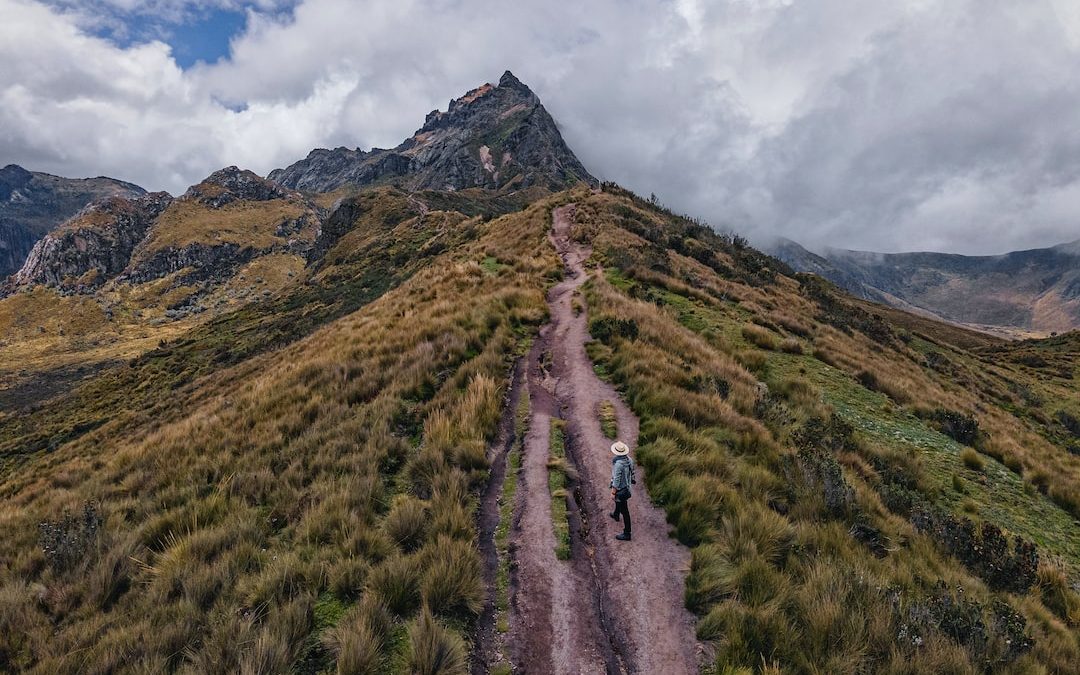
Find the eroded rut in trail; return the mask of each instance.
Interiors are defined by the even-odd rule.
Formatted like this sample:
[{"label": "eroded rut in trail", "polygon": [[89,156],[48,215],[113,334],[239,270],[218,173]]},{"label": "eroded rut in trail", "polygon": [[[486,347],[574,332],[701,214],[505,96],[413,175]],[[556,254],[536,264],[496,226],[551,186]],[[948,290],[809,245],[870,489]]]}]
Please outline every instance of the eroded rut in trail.
[{"label": "eroded rut in trail", "polygon": [[[663,512],[648,501],[641,468],[630,505],[634,538],[630,543],[613,539],[622,527],[606,517],[612,506],[609,488],[612,455],[596,414],[601,401],[613,402],[620,439],[636,449],[638,421],[613,388],[598,378],[583,346],[588,338],[586,312],[574,312],[573,295],[588,278],[584,265],[591,251],[570,239],[574,205],[554,210],[551,239],[566,268],[566,277],[548,293],[551,322],[543,327],[523,367],[532,408],[524,447],[510,548],[513,560],[509,633],[503,638],[517,673],[697,673],[700,648],[694,637],[693,618],[683,605],[685,576],[689,565],[689,551],[670,538]],[[569,560],[556,559],[548,476],[551,419],[565,419],[567,459],[578,474],[571,509],[572,552]],[[502,483],[501,474],[492,483]]]}]

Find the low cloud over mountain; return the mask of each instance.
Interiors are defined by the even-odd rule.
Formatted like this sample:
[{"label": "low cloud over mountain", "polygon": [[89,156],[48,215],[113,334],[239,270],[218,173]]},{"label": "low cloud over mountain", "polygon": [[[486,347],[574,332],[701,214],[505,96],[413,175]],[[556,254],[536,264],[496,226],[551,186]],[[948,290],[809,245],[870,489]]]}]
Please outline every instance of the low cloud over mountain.
[{"label": "low cloud over mountain", "polygon": [[[109,175],[175,193],[221,165],[238,164],[263,173],[303,156],[313,147],[390,147],[413,131],[414,121],[458,93],[510,67],[540,95],[585,165],[601,176],[656,195],[671,207],[756,236],[779,233],[807,244],[890,251],[911,250],[989,253],[1051,245],[1076,238],[1080,185],[1080,72],[1074,67],[1080,42],[1080,13],[1066,0],[1043,0],[1024,4],[928,1],[909,5],[878,0],[861,3],[719,2],[625,3],[608,0],[567,7],[540,3],[374,1],[359,7],[343,0],[306,0],[293,6],[281,3],[0,0],[0,161],[65,175]],[[153,10],[176,21],[204,7],[247,10],[247,22],[224,59],[183,70],[172,56],[179,48],[162,41],[116,40],[124,25],[102,32],[101,22],[136,22]]]}]

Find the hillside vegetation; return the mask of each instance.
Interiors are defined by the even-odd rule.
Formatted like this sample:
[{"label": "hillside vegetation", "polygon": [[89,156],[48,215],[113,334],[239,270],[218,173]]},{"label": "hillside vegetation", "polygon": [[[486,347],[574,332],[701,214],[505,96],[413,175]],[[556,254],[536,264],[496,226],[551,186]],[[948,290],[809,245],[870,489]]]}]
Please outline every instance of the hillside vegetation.
[{"label": "hillside vegetation", "polygon": [[[261,346],[244,341],[253,320],[240,313],[210,323],[117,372],[100,377],[61,402],[65,419],[82,413],[98,428],[88,433],[70,429],[71,441],[9,464],[3,485],[0,611],[0,661],[6,668],[64,672],[106,672],[137,661],[149,669],[203,672],[318,672],[336,663],[345,672],[430,671],[430,658],[464,664],[464,625],[483,602],[479,559],[475,549],[471,494],[486,478],[485,444],[499,417],[504,375],[521,342],[544,318],[542,288],[557,268],[543,245],[548,209],[540,203],[523,212],[485,223],[478,218],[412,218],[372,242],[344,240],[332,260],[364,259],[353,285],[335,287],[341,303],[353,302],[348,293],[394,286],[394,272],[375,263],[400,245],[410,258],[396,263],[416,274],[359,309],[288,346],[229,363],[274,343],[272,324],[303,298],[283,295],[274,313],[257,310]],[[5,429],[8,455],[33,446],[34,429],[52,437],[55,416],[45,411]],[[436,239],[453,246],[427,260],[410,245]],[[291,330],[318,306],[291,313]],[[480,264],[492,256],[500,262],[496,270]],[[370,279],[372,265],[387,279]],[[211,363],[200,363],[202,350],[210,351]],[[214,340],[230,347],[215,353]]]},{"label": "hillside vegetation", "polygon": [[[1080,661],[1080,432],[1075,337],[1008,344],[899,314],[880,314],[816,277],[799,275],[745,245],[608,184],[602,194],[581,188],[545,197],[494,195],[480,190],[410,194],[389,186],[347,195],[322,224],[324,248],[308,262],[267,257],[261,278],[292,264],[269,294],[212,313],[155,326],[130,313],[103,322],[90,305],[76,313],[84,337],[119,319],[148,331],[108,361],[53,325],[39,288],[0,301],[0,316],[37,315],[55,351],[82,355],[100,371],[39,405],[0,418],[0,670],[103,673],[139,667],[152,672],[453,673],[466,671],[474,622],[487,599],[476,538],[478,495],[488,480],[488,448],[500,422],[509,372],[546,319],[545,292],[563,273],[548,237],[552,207],[576,202],[575,237],[592,245],[591,276],[579,299],[591,318],[589,352],[598,374],[614,382],[641,421],[639,460],[652,498],[665,509],[674,537],[693,549],[684,602],[696,614],[710,672],[1073,672]],[[502,623],[515,589],[501,520],[495,603]],[[22,339],[45,339],[30,332],[1,346],[7,376]],[[594,412],[610,435],[619,430],[602,404]],[[553,470],[551,488],[563,494],[565,477]],[[45,364],[31,364],[23,377],[50,372]],[[502,490],[513,499],[516,476]]]},{"label": "hillside vegetation", "polygon": [[1075,363],[1046,360],[1017,366],[1015,353],[1049,350],[1047,344],[1016,348],[995,342],[971,352],[891,324],[816,277],[792,276],[774,260],[624,193],[590,196],[578,205],[579,236],[593,242],[595,261],[603,267],[586,292],[595,341],[589,351],[601,370],[621,386],[643,424],[638,459],[648,471],[651,495],[665,507],[677,538],[694,548],[685,601],[699,615],[698,636],[715,643],[717,671],[777,669],[795,672],[975,672],[1000,670],[1070,672],[1080,660],[1080,599],[1075,590],[1080,558],[1080,461],[1060,433],[1076,402]]}]

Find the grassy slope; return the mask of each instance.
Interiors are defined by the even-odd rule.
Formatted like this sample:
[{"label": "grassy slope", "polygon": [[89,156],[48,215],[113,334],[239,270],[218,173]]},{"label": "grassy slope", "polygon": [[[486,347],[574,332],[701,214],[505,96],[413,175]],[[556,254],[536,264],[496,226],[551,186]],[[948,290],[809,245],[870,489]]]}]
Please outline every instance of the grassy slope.
[{"label": "grassy slope", "polygon": [[[159,218],[133,256],[133,262],[137,264],[164,248],[182,248],[190,244],[216,245],[230,243],[243,247],[249,246],[256,249],[265,249],[286,243],[285,238],[276,234],[279,224],[300,218],[306,210],[302,204],[280,199],[261,202],[236,202],[214,209],[195,201],[178,201],[169,206]],[[299,233],[298,238],[314,238],[312,230]]]},{"label": "grassy slope", "polygon": [[[357,195],[357,222],[300,285],[209,321],[22,419],[0,418],[0,477],[0,667],[96,672],[134,661],[161,668],[318,672],[334,664],[352,673],[418,670],[440,650],[451,666],[462,666],[462,634],[483,593],[474,537],[472,488],[485,477],[484,444],[494,430],[508,361],[544,318],[543,288],[561,269],[546,240],[549,203],[494,220],[465,217],[484,205],[480,197],[448,198],[424,214],[401,192],[382,190]],[[632,318],[641,334],[589,345],[599,372],[620,384],[643,423],[639,458],[680,539],[695,547],[686,601],[701,617],[699,636],[715,642],[718,665],[805,670],[969,671],[1002,666],[1066,672],[1079,657],[1080,599],[1065,586],[1079,556],[1069,500],[1077,485],[1077,461],[1063,451],[1053,413],[1077,399],[1070,379],[1043,375],[1067,362],[1070,346],[1024,346],[1047,353],[1048,366],[1023,365],[995,344],[970,345],[929,330],[882,334],[872,321],[846,331],[790,278],[773,273],[770,262],[627,196],[578,194],[581,236],[590,238],[610,273],[587,287],[591,318]],[[1040,583],[1022,596],[994,589],[884,504],[880,489],[890,472],[907,475],[925,500],[990,521],[1040,543]],[[857,427],[853,445],[833,453],[848,489],[838,505],[822,492],[822,461],[801,463],[791,448],[809,419],[833,413]],[[37,524],[79,510],[90,499],[103,520],[73,560],[41,553]],[[983,472],[959,462],[960,447],[924,418],[936,406],[974,413],[990,437],[979,445],[1024,476],[985,456]],[[1011,653],[998,599],[1018,613],[1035,645],[1028,654]],[[884,393],[865,388],[854,376],[873,371]],[[986,640],[971,639],[975,620],[983,622]],[[881,559],[872,554],[874,542],[888,547]]]},{"label": "grassy slope", "polygon": [[[410,267],[416,274],[385,294],[395,272],[376,262],[397,260],[392,247],[413,245],[425,226],[414,222],[336,255],[338,266],[321,270],[338,287],[310,286],[263,309],[249,308],[209,322],[187,337],[95,382],[61,403],[64,415],[45,414],[4,428],[8,454],[34,447],[37,437],[53,438],[62,418],[112,419],[91,433],[76,434],[49,454],[33,453],[0,487],[6,496],[0,514],[0,664],[102,673],[122,663],[218,670],[318,671],[337,658],[360,668],[403,670],[421,667],[433,646],[459,660],[461,623],[479,608],[482,585],[474,540],[471,488],[485,477],[485,441],[495,428],[508,359],[545,317],[542,287],[559,269],[545,238],[549,210],[542,204],[494,221],[440,219],[433,226],[449,250]],[[104,522],[75,561],[65,566],[39,549],[37,523],[79,509],[91,499]],[[331,312],[361,305],[373,289],[382,297],[288,345]],[[348,259],[358,263],[351,283],[342,285]],[[498,256],[500,268],[486,271],[480,262]]]},{"label": "grassy slope", "polygon": [[[1021,671],[1070,672],[1080,656],[1080,596],[1067,587],[1080,563],[1080,514],[1071,499],[1080,484],[1079,461],[1049,439],[1053,436],[1012,390],[1027,386],[1044,391],[1043,377],[984,355],[997,341],[971,340],[972,352],[891,329],[840,304],[826,308],[792,278],[773,273],[751,253],[638,200],[607,194],[592,196],[579,205],[579,236],[590,240],[609,274],[591,281],[586,292],[592,321],[616,318],[635,322],[636,339],[614,337],[589,345],[599,370],[620,385],[643,423],[639,460],[648,471],[651,494],[665,507],[677,537],[695,548],[687,592],[687,604],[702,616],[698,636],[714,642],[718,669],[779,667],[797,672],[969,672],[1008,667]],[[944,550],[945,541],[917,530],[902,509],[890,510],[885,496],[900,477],[910,482],[922,502],[996,525],[1039,544],[1041,559],[1036,586],[1022,595],[996,589]],[[962,448],[926,418],[937,407],[973,414],[983,432],[977,444],[1015,469],[983,455],[983,471],[968,469],[958,458]],[[1076,385],[1060,377],[1040,405],[1051,408],[1076,398]],[[831,416],[854,427],[854,436],[842,437],[810,421]],[[1035,641],[1029,652],[1015,649],[1023,633]],[[725,251],[713,259],[699,253],[702,247]],[[935,331],[938,339],[958,337],[950,331]]]}]

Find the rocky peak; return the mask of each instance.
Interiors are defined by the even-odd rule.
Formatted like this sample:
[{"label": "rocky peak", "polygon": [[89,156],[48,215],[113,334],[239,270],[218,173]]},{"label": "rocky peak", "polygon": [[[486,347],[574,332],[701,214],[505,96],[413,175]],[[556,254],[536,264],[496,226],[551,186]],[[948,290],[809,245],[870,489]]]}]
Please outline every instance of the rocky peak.
[{"label": "rocky peak", "polygon": [[394,183],[410,189],[454,190],[473,187],[508,191],[536,185],[557,191],[582,180],[595,181],[566,145],[555,123],[536,95],[510,72],[506,71],[496,85],[484,84],[451,101],[445,112],[436,110],[426,116],[422,127],[411,137],[392,150],[373,149],[369,152],[345,149],[312,151],[308,157],[284,169],[275,170],[267,178],[288,188],[326,193],[347,184],[362,186],[378,183]]},{"label": "rocky peak", "polygon": [[229,203],[242,200],[247,201],[265,201],[290,197],[292,193],[279,185],[260,177],[252,171],[242,170],[235,166],[231,166],[216,171],[201,182],[190,187],[182,197],[186,200],[195,200],[214,208],[219,208]]},{"label": "rocky peak", "polygon": [[498,88],[513,89],[528,95],[533,96],[533,92],[513,74],[510,70],[506,70],[501,77],[498,84]]},{"label": "rocky peak", "polygon": [[15,191],[29,183],[33,177],[32,173],[19,166],[14,164],[10,164],[0,169],[0,200],[6,201],[10,199]]}]

